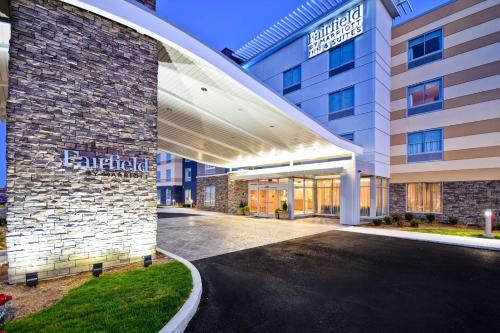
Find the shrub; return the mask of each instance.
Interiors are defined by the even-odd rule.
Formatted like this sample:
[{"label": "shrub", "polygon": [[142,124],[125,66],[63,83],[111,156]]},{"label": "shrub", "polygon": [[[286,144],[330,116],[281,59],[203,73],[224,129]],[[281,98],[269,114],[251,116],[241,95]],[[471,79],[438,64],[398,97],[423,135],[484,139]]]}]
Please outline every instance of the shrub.
[{"label": "shrub", "polygon": [[243,209],[245,212],[250,212],[250,208],[247,204],[247,206],[244,206]]},{"label": "shrub", "polygon": [[420,226],[421,222],[421,220],[416,218],[413,218],[410,223],[411,227],[416,228],[418,228]]},{"label": "shrub", "polygon": [[415,217],[413,213],[407,212],[405,214],[405,220],[408,221],[412,221]]},{"label": "shrub", "polygon": [[276,208],[275,210],[275,214],[278,214],[283,211],[279,208]]},{"label": "shrub", "polygon": [[392,214],[393,221],[397,223],[399,221],[402,219],[401,213],[397,212],[396,212]]},{"label": "shrub", "polygon": [[397,221],[396,222],[397,226],[399,227],[403,227],[404,225],[404,220],[400,219]]},{"label": "shrub", "polygon": [[286,201],[284,201],[282,205],[282,210],[286,212],[287,210],[288,212],[288,206]]},{"label": "shrub", "polygon": [[430,223],[432,224],[435,220],[436,218],[434,214],[430,213],[428,214],[426,214],[426,220]]},{"label": "shrub", "polygon": [[385,224],[387,225],[391,225],[393,221],[392,217],[390,216],[385,216],[383,219]]},{"label": "shrub", "polygon": [[4,217],[0,217],[0,226],[6,226],[6,219]]},{"label": "shrub", "polygon": [[382,224],[383,220],[381,219],[375,219],[371,222],[376,226],[380,226]]},{"label": "shrub", "polygon": [[242,208],[242,210],[245,206],[244,202],[241,200],[240,199],[239,208]]},{"label": "shrub", "polygon": [[453,216],[449,216],[448,218],[448,222],[452,225],[457,225],[459,223],[459,219],[458,217],[451,215]]}]

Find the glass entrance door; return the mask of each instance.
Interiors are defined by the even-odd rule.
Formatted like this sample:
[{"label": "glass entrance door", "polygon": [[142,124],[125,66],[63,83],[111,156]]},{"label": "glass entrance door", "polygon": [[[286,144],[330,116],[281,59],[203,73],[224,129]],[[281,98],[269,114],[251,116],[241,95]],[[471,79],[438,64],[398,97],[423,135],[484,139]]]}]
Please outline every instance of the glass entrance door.
[{"label": "glass entrance door", "polygon": [[258,216],[269,217],[274,217],[276,208],[281,208],[282,204],[287,201],[287,192],[286,186],[278,186],[250,186],[249,191],[250,195],[249,196],[250,201],[249,204],[251,213],[252,213]]}]

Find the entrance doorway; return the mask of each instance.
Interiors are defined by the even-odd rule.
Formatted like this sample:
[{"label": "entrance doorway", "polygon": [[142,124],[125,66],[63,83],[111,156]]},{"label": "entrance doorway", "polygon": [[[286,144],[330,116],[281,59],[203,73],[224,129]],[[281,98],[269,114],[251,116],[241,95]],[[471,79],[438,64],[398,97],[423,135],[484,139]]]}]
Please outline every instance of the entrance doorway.
[{"label": "entrance doorway", "polygon": [[273,217],[275,214],[275,210],[282,207],[283,203],[288,201],[288,184],[279,184],[277,182],[271,185],[259,184],[249,185],[249,200],[250,212],[257,216],[266,217]]}]

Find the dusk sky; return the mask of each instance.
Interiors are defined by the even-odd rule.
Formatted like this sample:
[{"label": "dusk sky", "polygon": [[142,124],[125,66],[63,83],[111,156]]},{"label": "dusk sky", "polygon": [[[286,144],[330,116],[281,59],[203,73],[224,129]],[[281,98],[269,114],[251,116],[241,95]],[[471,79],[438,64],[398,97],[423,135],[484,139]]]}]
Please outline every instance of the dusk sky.
[{"label": "dusk sky", "polygon": [[[236,50],[264,30],[305,2],[305,0],[261,0],[245,1],[223,0],[157,0],[157,13],[180,28],[217,50],[221,50],[225,47]],[[449,1],[447,0],[416,0],[412,1],[414,13],[401,18],[405,20]],[[5,134],[5,123],[0,123],[0,187],[5,187],[6,175],[5,155],[6,151]],[[397,22],[402,20],[398,18]]]}]

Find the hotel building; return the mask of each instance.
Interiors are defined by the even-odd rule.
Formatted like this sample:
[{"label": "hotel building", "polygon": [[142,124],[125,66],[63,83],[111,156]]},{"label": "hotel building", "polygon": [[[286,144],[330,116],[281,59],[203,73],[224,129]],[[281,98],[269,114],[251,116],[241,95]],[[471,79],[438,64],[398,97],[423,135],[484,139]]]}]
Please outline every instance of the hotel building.
[{"label": "hotel building", "polygon": [[315,0],[306,3],[233,55],[244,61],[239,65],[226,55],[213,50],[155,14],[155,0],[11,0],[0,8],[0,108],[5,111],[7,127],[7,248],[9,282],[24,282],[27,274],[36,273],[41,280],[90,270],[95,263],[108,267],[141,260],[156,253],[157,205],[163,194],[157,191],[157,172],[168,177],[162,161],[154,163],[158,150],[196,162],[196,175],[186,173],[187,163],[175,162],[177,183],[196,177],[196,206],[234,214],[241,200],[248,204],[255,215],[269,216],[286,201],[292,218],[314,215],[337,216],[342,224],[354,224],[395,211],[434,212],[441,218],[456,214],[463,222],[476,222],[487,207],[499,214],[500,182],[500,105],[499,100],[499,0],[456,0],[400,25],[392,25],[401,10],[393,0]]},{"label": "hotel building", "polygon": [[[440,221],[454,215],[465,223],[480,223],[485,208],[500,209],[500,3],[496,1],[471,1],[459,0],[449,2],[403,23],[393,25],[393,20],[398,14],[391,1],[344,1],[332,12],[310,14],[313,18],[304,23],[298,9],[285,18],[279,32],[274,25],[233,54],[243,60],[242,67],[292,103],[331,132],[363,147],[363,153],[356,158],[360,174],[360,218],[386,215],[390,212],[411,212],[421,216],[433,212]],[[278,179],[262,173],[261,177],[248,181],[248,200],[252,213],[271,217],[283,201],[292,202],[295,215],[339,215],[341,194],[338,177],[308,174]],[[226,203],[209,203],[224,211]],[[344,21],[349,33],[344,33],[339,25]],[[220,192],[227,192],[222,181]]]}]

